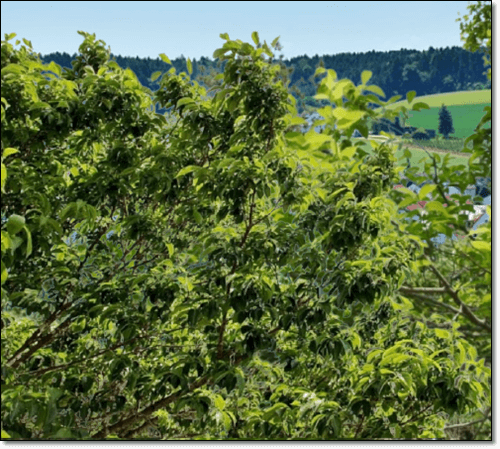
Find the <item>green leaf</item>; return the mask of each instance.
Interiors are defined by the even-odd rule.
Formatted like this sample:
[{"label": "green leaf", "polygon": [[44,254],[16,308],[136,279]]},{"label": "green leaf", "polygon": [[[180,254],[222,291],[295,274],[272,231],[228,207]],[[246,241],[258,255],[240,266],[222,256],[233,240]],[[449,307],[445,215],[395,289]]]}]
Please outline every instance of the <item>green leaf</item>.
[{"label": "green leaf", "polygon": [[19,152],[20,151],[14,148],[8,147],[10,148],[5,148],[2,154],[2,158],[5,158],[11,155]]},{"label": "green leaf", "polygon": [[217,409],[221,411],[225,408],[225,402],[221,395],[217,394],[214,397],[214,404]]},{"label": "green leaf", "polygon": [[179,171],[175,178],[179,178],[194,171],[200,167],[194,165],[190,165],[185,167]]},{"label": "green leaf", "polygon": [[170,259],[171,258],[172,258],[174,254],[174,245],[170,243],[166,244]]},{"label": "green leaf", "polygon": [[27,235],[27,240],[26,253],[26,257],[28,257],[32,252],[32,242],[31,233],[27,227],[28,226],[24,226],[24,229]]},{"label": "green leaf", "polygon": [[372,72],[367,70],[366,70],[362,72],[361,76],[362,84],[365,85],[367,85],[366,84],[372,76]]},{"label": "green leaf", "polygon": [[379,365],[380,366],[384,366],[390,363],[394,363],[394,364],[402,362],[410,359],[413,357],[404,354],[392,353],[383,358]]},{"label": "green leaf", "polygon": [[351,111],[341,107],[338,107],[333,110],[332,114],[339,120],[345,120],[351,122],[355,122],[359,120],[367,114],[363,111]]},{"label": "green leaf", "polygon": [[407,91],[406,97],[408,104],[411,104],[416,95],[416,91],[409,91],[408,93]]},{"label": "green leaf", "polygon": [[422,200],[426,198],[428,194],[434,191],[435,190],[437,186],[435,185],[429,184],[425,184],[418,193],[418,196],[419,200]]},{"label": "green leaf", "polygon": [[466,351],[463,345],[460,341],[457,341],[456,344],[457,349],[458,347],[459,353],[458,360],[461,365],[466,361]]},{"label": "green leaf", "polygon": [[176,106],[179,107],[183,105],[191,104],[195,103],[195,100],[192,98],[188,97],[184,97],[184,98],[179,99]]},{"label": "green leaf", "polygon": [[444,213],[446,213],[446,209],[445,208],[442,204],[437,201],[431,201],[425,204],[425,209],[429,211],[438,211]]},{"label": "green leaf", "polygon": [[197,224],[202,224],[203,220],[201,214],[195,209],[193,209],[193,216]]},{"label": "green leaf", "polygon": [[392,97],[387,101],[387,105],[392,104],[396,102],[402,98],[402,96],[400,95],[396,95]]},{"label": "green leaf", "polygon": [[[326,69],[323,67],[318,67],[315,72],[314,74],[314,78],[315,77],[326,72]],[[326,100],[328,98],[325,94],[324,96]]]},{"label": "green leaf", "polygon": [[375,349],[368,354],[367,358],[367,362],[370,363],[374,358],[384,352],[382,351],[384,350],[376,349]]},{"label": "green leaf", "polygon": [[8,249],[12,248],[13,244],[12,240],[7,232],[1,231],[1,248],[2,252],[6,251]]},{"label": "green leaf", "polygon": [[159,55],[162,60],[166,63],[172,65],[172,64],[169,58],[163,53],[162,53]]},{"label": "green leaf", "polygon": [[47,70],[51,71],[56,74],[60,77],[62,73],[61,67],[53,61],[52,61],[48,64],[47,69]]},{"label": "green leaf", "polygon": [[265,410],[264,415],[263,413],[262,417],[265,421],[269,421],[278,414],[281,414],[283,410],[289,408],[286,404],[279,402]]},{"label": "green leaf", "polygon": [[158,71],[154,72],[151,76],[151,81],[153,82],[157,79],[158,79],[159,76],[161,76],[162,71]]},{"label": "green leaf", "polygon": [[225,54],[228,51],[222,48],[214,51],[213,56],[214,59],[218,58],[222,58]]},{"label": "green leaf", "polygon": [[346,149],[342,150],[340,154],[341,156],[346,158],[349,159],[353,157],[357,150],[357,147],[347,147]]},{"label": "green leaf", "polygon": [[[402,187],[397,190],[404,193],[405,193],[411,197],[413,201],[416,201],[418,197],[417,197],[416,193],[409,189],[405,187]],[[401,206],[401,203],[398,205]]]},{"label": "green leaf", "polygon": [[369,86],[365,86],[363,89],[374,93],[382,97],[383,98],[385,98],[385,94],[381,88],[375,85],[367,85]]},{"label": "green leaf", "polygon": [[274,55],[265,41],[264,40],[264,45],[262,46],[262,50],[263,48],[265,54],[271,58],[274,56]]},{"label": "green leaf", "polygon": [[301,117],[294,117],[290,120],[289,124],[290,126],[297,125],[307,125],[308,122],[303,118]]},{"label": "green leaf", "polygon": [[66,428],[60,428],[54,436],[54,438],[59,439],[66,439],[74,437],[70,429]]},{"label": "green leaf", "polygon": [[436,328],[435,331],[436,336],[440,338],[447,339],[449,339],[451,334],[450,333],[448,330]]},{"label": "green leaf", "polygon": [[4,189],[7,177],[7,172],[6,167],[2,162],[1,164],[1,189],[2,193],[5,193],[5,189]]},{"label": "green leaf", "polygon": [[11,437],[6,431],[2,429],[1,432],[1,438],[11,438]]},{"label": "green leaf", "polygon": [[[224,427],[226,430],[227,432],[232,426],[232,424],[233,420],[236,421],[236,420],[231,412],[225,412],[225,411],[221,413]],[[231,416],[233,416],[232,420],[231,417]]]},{"label": "green leaf", "polygon": [[120,440],[121,438],[116,434],[110,434],[106,436],[106,440]]},{"label": "green leaf", "polygon": [[227,41],[230,39],[228,33],[222,33],[224,34],[220,34],[220,38],[221,38]]},{"label": "green leaf", "polygon": [[277,44],[279,40],[280,36],[276,37],[273,41],[272,40],[271,47],[275,47]]},{"label": "green leaf", "polygon": [[14,214],[9,217],[7,224],[7,229],[9,233],[9,234],[14,235],[16,234],[25,227],[25,218],[21,216]]},{"label": "green leaf", "polygon": [[189,75],[191,75],[193,70],[192,69],[192,64],[190,60],[190,58],[188,58],[186,62],[187,68]]},{"label": "green leaf", "polygon": [[352,345],[354,349],[360,348],[361,346],[362,341],[359,335],[355,332],[353,332],[353,334]]},{"label": "green leaf", "polygon": [[68,217],[73,217],[77,211],[76,203],[72,202],[68,204],[67,204],[65,208],[61,211],[60,215],[60,219],[61,221],[65,221]]},{"label": "green leaf", "polygon": [[3,285],[6,281],[8,277],[8,273],[7,268],[2,259],[1,264],[1,284]]},{"label": "green leaf", "polygon": [[259,36],[257,31],[254,31],[251,36],[253,41],[256,44],[254,45],[259,45]]},{"label": "green leaf", "polygon": [[49,104],[45,102],[35,102],[37,103],[33,103],[29,108],[30,112],[31,110],[42,109],[47,109],[51,108],[50,104]]},{"label": "green leaf", "polygon": [[25,71],[26,69],[17,64],[8,64],[8,65],[1,69],[1,73],[2,77],[7,74],[12,73],[19,75],[22,75]]},{"label": "green leaf", "polygon": [[411,110],[416,111],[418,111],[422,109],[430,109],[429,105],[423,102],[418,102],[414,104]]},{"label": "green leaf", "polygon": [[491,252],[491,241],[490,243],[483,241],[472,241],[471,244],[473,247],[479,250],[483,251],[487,251]]}]

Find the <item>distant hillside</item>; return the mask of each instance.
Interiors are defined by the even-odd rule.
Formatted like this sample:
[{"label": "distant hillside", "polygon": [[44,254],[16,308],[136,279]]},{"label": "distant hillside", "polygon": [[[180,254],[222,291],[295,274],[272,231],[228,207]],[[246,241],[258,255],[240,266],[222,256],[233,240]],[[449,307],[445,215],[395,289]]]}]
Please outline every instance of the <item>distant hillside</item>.
[{"label": "distant hillside", "polygon": [[[492,93],[491,89],[487,89],[483,90],[477,90],[453,92],[444,93],[429,95],[415,97],[412,103],[419,102],[427,103],[431,108],[436,107],[440,107],[443,103],[447,106],[462,105],[491,104]],[[402,105],[407,107],[411,107],[406,100],[401,100],[387,107],[386,109],[391,109]]]},{"label": "distant hillside", "polygon": [[[385,52],[373,51],[362,53],[345,53],[311,57],[306,55],[287,59],[273,59],[274,63],[281,64],[284,75],[289,82],[288,87],[290,91],[298,101],[297,107],[299,114],[307,109],[306,106],[318,107],[324,104],[313,99],[322,76],[313,79],[315,69],[321,65],[328,69],[334,69],[339,79],[347,78],[356,83],[360,83],[360,75],[363,70],[370,70],[373,74],[370,83],[382,87],[387,99],[394,95],[405,95],[407,91],[415,90],[419,96],[440,93],[486,89],[491,88],[491,82],[487,80],[481,52],[470,52],[460,47],[430,48],[425,51],[403,49]],[[150,75],[156,71],[167,72],[173,65],[177,72],[187,71],[186,58],[182,57],[172,60],[172,66],[163,62],[160,58],[124,57],[110,54],[121,68],[129,68],[135,73],[142,84],[155,92],[159,86],[158,81],[150,82]],[[193,72],[191,78],[206,88],[219,84],[213,79],[216,75],[223,72],[226,63],[202,57],[200,60],[192,59]],[[53,61],[63,67],[71,68],[71,61],[77,56],[57,52],[40,56],[44,64]],[[165,111],[157,108],[157,112]]]}]

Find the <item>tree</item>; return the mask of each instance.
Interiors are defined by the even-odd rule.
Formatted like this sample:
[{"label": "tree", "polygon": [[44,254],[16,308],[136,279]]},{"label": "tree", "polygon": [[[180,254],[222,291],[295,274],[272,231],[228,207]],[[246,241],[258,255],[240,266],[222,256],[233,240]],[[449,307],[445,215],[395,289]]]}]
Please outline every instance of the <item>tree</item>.
[{"label": "tree", "polygon": [[447,139],[450,133],[454,133],[455,131],[453,127],[453,123],[451,114],[443,103],[439,111],[439,120],[438,131]]},{"label": "tree", "polygon": [[[306,123],[296,115],[295,102],[281,82],[274,82],[280,68],[264,58],[274,56],[266,42],[260,47],[257,33],[251,34],[256,47],[222,34],[223,46],[213,56],[226,61],[222,89],[212,98],[184,72],[153,73],[151,80],[160,78],[160,89],[154,93],[142,87],[132,71],[120,69],[94,35],[80,32],[84,39],[72,69],[63,73],[55,63],[44,65],[33,55],[29,41],[17,51],[9,42],[14,33],[2,40],[2,404],[2,431],[14,438],[303,439],[443,438],[446,415],[488,406],[490,370],[477,360],[477,351],[454,325],[446,329],[428,326],[399,292],[426,252],[422,238],[405,233],[390,194],[398,173],[392,144],[373,142],[374,154],[368,155],[351,140],[355,128],[367,138],[369,121],[383,116],[390,119],[407,110],[403,106],[383,114],[368,107],[369,103],[388,105],[373,94],[385,96],[378,86],[367,84],[372,72],[362,71],[360,86],[319,66],[315,75],[323,75],[316,98],[329,100],[330,104],[319,111],[327,125],[323,134],[284,133],[289,127]],[[153,101],[172,110],[172,122],[148,109]]]},{"label": "tree", "polygon": [[[456,186],[463,192],[469,184],[475,183],[478,177],[491,178],[491,107],[484,107],[485,113],[474,133],[465,140],[463,152],[474,154],[468,165],[448,167],[447,158],[442,160],[438,154],[429,155],[432,162],[426,164],[425,172],[433,182],[422,189],[416,199],[414,195],[407,195],[399,204],[400,208],[426,196],[430,192],[435,192],[433,200],[426,205],[425,222],[412,220],[418,211],[404,214],[411,224],[404,226],[404,231],[425,241],[425,250],[412,276],[407,279],[400,292],[410,300],[415,319],[432,327],[445,329],[444,336],[450,325],[475,346],[476,361],[489,369],[491,365],[492,310],[491,295],[491,208],[487,207],[489,222],[476,230],[469,229],[467,213],[474,212],[468,195],[450,198],[446,196],[448,186]],[[491,398],[481,408],[460,411],[452,422],[445,426],[446,436],[458,439],[491,439]],[[478,49],[469,44],[491,34],[491,13],[488,17],[488,6],[479,1],[477,5],[468,5],[469,11],[474,14],[470,22],[477,25],[463,28],[462,39],[466,41],[465,47],[473,51]],[[439,232],[445,233],[449,239],[441,246],[433,241]],[[405,173],[411,180],[417,181],[414,168]],[[491,55],[491,39],[486,44],[486,52]],[[459,231],[459,239],[451,239],[452,233]],[[460,343],[454,343],[455,347],[461,352]],[[473,149],[466,148],[469,142],[473,143]],[[491,69],[486,75],[491,81]],[[489,60],[485,60],[485,65],[489,65]],[[446,209],[438,205],[447,205]],[[457,382],[462,380],[458,375]]]},{"label": "tree", "polygon": [[[459,18],[455,21],[460,22],[461,39],[464,43],[464,48],[472,52],[475,52],[480,49],[486,54],[482,57],[486,66],[491,66],[492,32],[492,2],[484,1],[478,1],[468,6],[469,12],[463,18]],[[491,68],[489,68],[486,73],[489,80],[491,81]]]}]

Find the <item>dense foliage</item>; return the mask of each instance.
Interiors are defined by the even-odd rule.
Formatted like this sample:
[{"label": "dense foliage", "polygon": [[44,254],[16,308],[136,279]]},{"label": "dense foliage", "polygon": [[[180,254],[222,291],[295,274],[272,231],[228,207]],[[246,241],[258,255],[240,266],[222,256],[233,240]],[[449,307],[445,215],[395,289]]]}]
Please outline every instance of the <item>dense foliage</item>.
[{"label": "dense foliage", "polygon": [[[458,206],[443,207],[443,179],[436,174],[434,185],[423,187],[420,196],[439,191],[425,219],[433,226],[398,215],[398,209],[416,200],[411,191],[391,192],[401,167],[395,166],[394,145],[372,141],[375,155],[367,155],[351,138],[355,128],[368,137],[368,120],[406,114],[406,107],[375,112],[368,104],[388,105],[400,97],[381,102],[382,90],[369,82],[372,72],[362,71],[360,86],[321,67],[315,73],[322,77],[316,98],[330,104],[318,110],[327,129],[321,134],[294,131],[306,121],[296,115],[295,100],[277,76],[280,67],[270,64],[271,48],[252,32],[253,45],[221,35],[225,42],[213,55],[226,63],[220,92],[207,100],[205,89],[172,68],[161,77],[153,99],[131,70],[121,69],[95,35],[79,32],[85,38],[69,72],[54,64],[43,65],[26,40],[19,50],[8,42],[14,34],[2,41],[2,406],[2,435],[15,438],[302,439],[446,438],[445,424],[456,417],[480,413],[490,406],[490,368],[486,356],[491,335],[491,288],[491,224],[482,227],[474,239]],[[458,185],[491,167],[491,130],[477,129],[471,163],[459,177],[443,162],[439,173]],[[450,245],[454,255],[444,260],[429,240],[436,232],[451,232],[450,223],[467,237]],[[153,101],[173,110],[169,119],[150,110]],[[410,104],[416,92],[406,94]],[[464,198],[454,199],[466,208]]]},{"label": "dense foliage", "polygon": [[[419,96],[438,93],[491,88],[491,82],[484,79],[484,70],[480,53],[468,50],[455,46],[443,48],[430,48],[425,51],[405,49],[394,51],[372,51],[364,53],[345,53],[333,55],[313,56],[302,56],[285,59],[280,55],[279,61],[288,72],[289,90],[296,99],[298,112],[302,113],[307,105],[316,107],[327,103],[313,99],[319,86],[314,77],[315,69],[321,66],[334,69],[340,78],[359,80],[360,73],[364,70],[369,70],[373,73],[372,82],[380,87],[389,95],[403,94],[409,90],[415,90]],[[158,89],[158,83],[150,79],[151,73],[164,70],[164,62],[159,58],[154,59],[115,55],[110,55],[123,69],[130,68],[137,76],[142,85],[154,91]],[[224,72],[226,62],[204,57],[192,60],[192,78],[206,88],[213,87],[207,81],[207,75],[216,75]],[[62,67],[72,68],[71,62],[77,55],[57,52],[40,56],[43,62],[48,63],[53,61]],[[171,60],[171,65],[178,72],[187,70],[187,58],[182,57]],[[158,104],[156,112],[165,112]],[[277,63],[277,59],[273,57],[272,62]]]}]

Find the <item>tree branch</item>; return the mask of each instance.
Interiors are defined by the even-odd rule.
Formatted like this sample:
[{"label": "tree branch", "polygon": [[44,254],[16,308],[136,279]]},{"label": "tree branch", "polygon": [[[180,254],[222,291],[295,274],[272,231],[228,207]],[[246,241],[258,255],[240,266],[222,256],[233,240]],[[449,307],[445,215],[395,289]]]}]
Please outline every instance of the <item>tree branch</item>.
[{"label": "tree branch", "polygon": [[220,359],[219,360],[223,358],[224,340],[224,334],[227,323],[227,312],[223,312],[223,318],[219,330],[219,334],[217,346],[217,359]]},{"label": "tree branch", "polygon": [[[53,338],[60,329],[62,325],[61,325],[53,332],[48,334],[42,339],[42,335],[50,326],[53,322],[62,316],[62,314],[74,304],[73,302],[68,302],[62,305],[59,309],[54,311],[44,323],[33,333],[7,362],[7,364],[14,368],[18,366],[23,360],[27,360],[27,358],[51,339],[51,334]],[[85,257],[84,261],[81,262],[75,274],[78,274],[81,270],[91,251],[97,243],[101,236],[105,233],[109,226],[107,226],[101,231],[88,250]],[[65,295],[66,300],[74,287],[70,286]],[[31,348],[29,352],[23,355],[24,351],[36,342],[38,342],[35,346]],[[115,207],[111,212],[111,219],[113,216]],[[67,327],[69,323],[64,326]]]},{"label": "tree branch", "polygon": [[[66,364],[54,366],[37,370],[28,374],[32,377],[37,377],[44,374],[48,372],[55,371],[84,363],[102,355],[109,351],[113,351],[123,346],[128,345],[134,341],[146,338],[150,338],[155,334],[148,334],[139,336],[123,342],[119,342],[112,346],[99,351],[96,353],[84,359],[80,359]],[[170,331],[162,331],[163,336],[168,333],[176,331],[183,328],[177,328]],[[157,345],[161,347],[166,347],[163,345]],[[152,349],[149,345],[147,349]],[[174,345],[168,345],[169,347]]]},{"label": "tree branch", "polygon": [[156,424],[158,420],[158,417],[148,418],[143,424],[136,428],[129,431],[123,435],[123,438],[128,440],[129,439],[130,439],[135,435],[143,430],[147,427],[156,425]]},{"label": "tree branch", "polygon": [[92,436],[92,439],[103,439],[108,435],[113,433],[120,434],[129,428],[135,423],[140,420],[148,418],[153,413],[165,407],[171,403],[174,402],[184,395],[191,392],[200,387],[210,382],[208,377],[203,377],[191,384],[187,391],[179,391],[150,405],[140,412],[128,418],[122,420],[98,432]]},{"label": "tree branch", "polygon": [[471,426],[475,424],[481,423],[487,420],[487,419],[491,419],[491,406],[486,410],[484,418],[479,419],[471,422],[459,424],[445,426],[444,429],[446,430],[453,429],[457,429]]},{"label": "tree branch", "polygon": [[14,368],[17,367],[23,358],[27,358],[22,356],[25,350],[40,339],[43,332],[48,329],[53,322],[61,316],[63,312],[67,310],[73,303],[68,302],[59,309],[53,312],[51,316],[45,321],[43,325],[36,330],[24,343],[7,362],[7,366],[8,365]]},{"label": "tree branch", "polygon": [[427,302],[433,305],[435,305],[446,309],[453,313],[458,314],[456,313],[463,315],[462,311],[450,305],[425,296],[422,296],[415,293],[406,293],[407,295]]},{"label": "tree branch", "polygon": [[484,329],[485,329],[491,332],[491,326],[484,320],[479,319],[466,304],[462,302],[457,293],[450,285],[446,279],[439,271],[434,265],[428,256],[424,256],[430,263],[429,267],[436,275],[444,286],[455,302],[460,308],[464,315],[468,317],[470,321]]},{"label": "tree branch", "polygon": [[405,294],[417,294],[421,293],[426,294],[440,294],[445,293],[448,291],[444,288],[422,287],[409,287],[403,286],[398,290],[401,292]]}]

